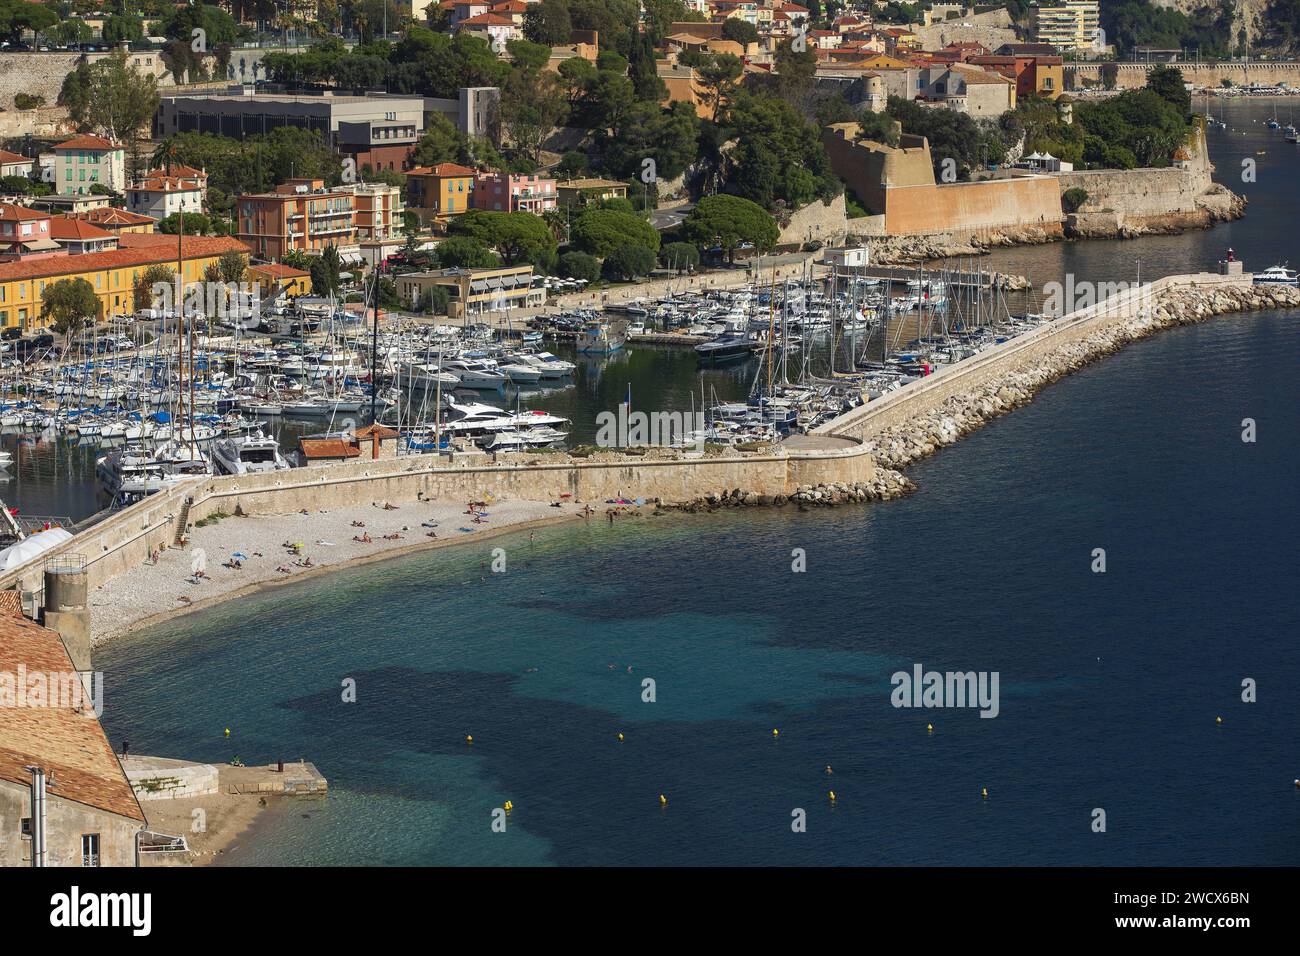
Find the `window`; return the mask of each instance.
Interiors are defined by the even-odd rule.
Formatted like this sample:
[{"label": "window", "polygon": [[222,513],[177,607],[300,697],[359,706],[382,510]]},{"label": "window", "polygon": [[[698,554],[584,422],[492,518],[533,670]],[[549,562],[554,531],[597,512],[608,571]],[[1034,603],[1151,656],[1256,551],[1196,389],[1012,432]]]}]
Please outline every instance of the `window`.
[{"label": "window", "polygon": [[83,834],[81,838],[82,860],[83,867],[100,867],[100,834]]}]

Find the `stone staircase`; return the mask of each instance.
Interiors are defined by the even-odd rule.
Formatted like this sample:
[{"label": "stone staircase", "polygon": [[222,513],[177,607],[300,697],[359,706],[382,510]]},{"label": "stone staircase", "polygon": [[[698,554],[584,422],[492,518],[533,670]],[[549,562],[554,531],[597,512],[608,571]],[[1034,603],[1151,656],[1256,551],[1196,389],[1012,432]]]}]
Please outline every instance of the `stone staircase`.
[{"label": "stone staircase", "polygon": [[177,548],[182,546],[182,537],[187,530],[190,511],[193,501],[193,497],[186,497],[181,508],[176,525],[173,543]]}]

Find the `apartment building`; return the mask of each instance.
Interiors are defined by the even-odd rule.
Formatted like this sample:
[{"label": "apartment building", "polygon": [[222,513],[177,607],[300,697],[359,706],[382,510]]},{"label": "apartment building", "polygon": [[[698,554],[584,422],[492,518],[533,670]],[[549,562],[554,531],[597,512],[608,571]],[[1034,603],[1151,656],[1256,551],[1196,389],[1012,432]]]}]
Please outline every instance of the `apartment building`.
[{"label": "apartment building", "polygon": [[557,208],[557,184],[554,179],[537,176],[499,172],[480,172],[476,174],[473,192],[473,207],[480,210],[510,212],[528,212],[539,215],[546,210]]},{"label": "apartment building", "polygon": [[360,264],[362,258],[357,248],[358,242],[381,242],[393,240],[401,234],[404,207],[400,188],[381,183],[358,183],[329,188],[320,179],[294,178],[277,187],[274,192],[239,196],[237,204],[236,236],[248,245],[257,257],[278,260],[292,250],[318,255],[328,246],[334,246],[347,264]]},{"label": "apartment building", "polygon": [[1051,5],[1039,5],[1032,8],[1032,19],[1035,36],[1038,42],[1050,44],[1063,52],[1072,53],[1092,52],[1097,45],[1100,33],[1098,0],[1064,0]]},{"label": "apartment building", "polygon": [[363,242],[393,239],[401,234],[404,206],[401,187],[379,183],[365,183],[337,188],[336,192],[350,191],[354,198],[354,219],[357,238]]},{"label": "apartment building", "polygon": [[94,185],[101,185],[120,193],[126,186],[124,148],[102,137],[82,134],[53,146],[56,193],[68,195],[88,194]]},{"label": "apartment building", "polygon": [[545,303],[545,291],[532,285],[532,265],[522,265],[487,269],[451,269],[405,274],[396,277],[399,298],[415,307],[421,305],[433,285],[446,288],[450,296],[447,311],[449,317],[462,318],[511,309],[539,307]]},{"label": "apartment building", "polygon": [[236,237],[250,247],[255,255],[262,258],[279,259],[292,250],[318,254],[330,245],[338,246],[355,244],[357,239],[355,216],[356,196],[347,187],[337,191],[326,188],[322,179],[294,178],[278,186],[274,192],[242,195],[238,199]]}]

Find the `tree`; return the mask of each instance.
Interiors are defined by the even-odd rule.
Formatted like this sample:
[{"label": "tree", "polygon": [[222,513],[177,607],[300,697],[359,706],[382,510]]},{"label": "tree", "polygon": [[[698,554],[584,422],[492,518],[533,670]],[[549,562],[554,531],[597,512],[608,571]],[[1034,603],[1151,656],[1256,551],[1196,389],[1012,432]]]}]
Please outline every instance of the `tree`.
[{"label": "tree", "polygon": [[601,264],[593,255],[578,251],[569,251],[560,256],[558,269],[560,276],[592,282],[599,278],[601,274]]},{"label": "tree", "polygon": [[655,267],[655,253],[652,249],[636,244],[625,244],[615,249],[604,259],[601,269],[602,275],[613,281],[630,281],[637,277],[649,275]]},{"label": "tree", "polygon": [[535,167],[540,162],[543,145],[560,125],[568,112],[566,98],[555,75],[547,72],[540,73],[517,71],[510,76],[502,90],[500,112],[502,125],[513,147]]},{"label": "tree", "polygon": [[338,293],[342,268],[341,260],[336,245],[331,243],[325,246],[320,255],[312,258],[308,267],[311,274],[313,291],[323,295],[333,295]]},{"label": "tree", "polygon": [[589,167],[589,160],[586,154],[579,151],[571,150],[565,152],[555,170],[557,174],[566,178],[574,178],[586,173]]},{"label": "tree", "polygon": [[59,280],[47,286],[42,295],[41,318],[50,323],[56,332],[72,334],[88,321],[93,321],[99,309],[99,300],[92,285],[84,278]]},{"label": "tree", "polygon": [[596,137],[601,144],[603,169],[617,178],[641,177],[646,170],[645,160],[653,160],[655,181],[662,182],[677,178],[695,158],[700,126],[693,105],[686,102],[673,103],[668,110],[661,109],[657,104],[637,102],[630,109],[616,136],[603,135]]},{"label": "tree", "polygon": [[160,101],[155,77],[143,73],[128,63],[128,55],[123,50],[90,64],[84,60],[64,78],[57,104],[68,109],[70,120],[79,132],[92,133],[103,136],[114,142],[127,138],[133,139],[141,127],[152,120]]},{"label": "tree", "polygon": [[535,73],[543,69],[549,62],[551,51],[550,45],[531,42],[527,40],[515,39],[508,41],[506,45],[507,51],[516,69],[531,73]]},{"label": "tree", "polygon": [[144,34],[143,22],[140,17],[128,14],[115,13],[107,18],[103,26],[102,35],[104,42],[114,47],[121,42],[137,43],[143,40]]},{"label": "tree", "polygon": [[454,235],[443,240],[436,246],[435,253],[440,268],[493,268],[501,265],[500,258],[477,240],[467,235]]},{"label": "tree", "polygon": [[701,81],[709,90],[712,103],[711,115],[715,122],[722,122],[724,100],[728,100],[732,91],[743,72],[743,63],[739,58],[731,54],[716,54],[707,58],[696,71]]},{"label": "tree", "polygon": [[816,199],[828,201],[841,192],[842,186],[831,169],[817,129],[805,121],[803,115],[785,100],[746,94],[738,97],[732,111],[731,130],[738,143],[731,152],[725,185],[726,191],[751,200],[764,208],[775,208],[779,202],[797,209]]},{"label": "tree", "polygon": [[456,129],[455,125],[441,113],[429,113],[429,122],[424,133],[417,142],[411,157],[412,164],[423,167],[447,162],[465,163],[468,149],[468,137]]},{"label": "tree", "polygon": [[1148,71],[1145,86],[1176,108],[1184,116],[1191,113],[1191,94],[1186,88],[1182,72],[1177,68],[1159,64]]},{"label": "tree", "polygon": [[734,250],[744,243],[751,243],[758,252],[766,252],[775,245],[779,237],[779,230],[775,221],[765,210],[751,201],[736,196],[718,195],[702,198],[683,223],[682,232],[689,239],[701,247],[719,246],[727,255],[729,261],[734,262]]},{"label": "tree", "polygon": [[523,30],[525,38],[534,43],[552,47],[567,44],[573,29],[567,0],[544,0],[540,3],[530,4],[524,15]]},{"label": "tree", "polygon": [[628,46],[629,52],[628,78],[632,83],[636,99],[659,104],[667,95],[667,88],[658,75],[653,40],[649,34],[641,32],[637,24],[633,23],[630,27]]},{"label": "tree", "polygon": [[630,244],[644,246],[654,251],[659,248],[660,240],[658,232],[650,224],[633,214],[616,210],[596,208],[585,212],[571,225],[571,243],[576,249],[602,258],[606,257],[619,247]]},{"label": "tree", "polygon": [[699,265],[701,258],[698,249],[694,244],[686,242],[672,242],[661,247],[658,256],[659,263],[663,266],[674,270],[680,274],[694,270]]},{"label": "tree", "polygon": [[472,210],[453,219],[448,227],[450,235],[469,236],[497,253],[506,265],[529,263],[547,270],[554,264],[557,241],[549,228],[539,217],[527,212],[492,212],[480,210]]},{"label": "tree", "polygon": [[[134,301],[134,307],[138,311],[154,306],[154,286],[166,285],[168,289],[174,289],[177,275],[174,270],[164,264],[155,264],[146,268],[138,277],[133,289]],[[170,298],[174,298],[174,293],[169,293]]]},{"label": "tree", "polygon": [[231,250],[222,254],[215,263],[220,280],[227,283],[238,283],[244,281],[249,260],[247,255],[236,250]]},{"label": "tree", "polygon": [[38,33],[49,29],[60,21],[58,14],[51,8],[24,0],[0,0],[0,33],[14,43],[20,42],[24,31],[31,30]]},{"label": "tree", "polygon": [[169,214],[159,222],[157,227],[159,232],[174,235],[180,232],[182,216],[184,221],[184,234],[188,236],[198,236],[207,235],[212,232],[212,224],[210,218],[203,213],[191,212]]},{"label": "tree", "polygon": [[759,42],[759,34],[757,28],[748,22],[735,17],[729,17],[724,21],[721,33],[723,39],[729,40],[739,43],[744,47]]}]

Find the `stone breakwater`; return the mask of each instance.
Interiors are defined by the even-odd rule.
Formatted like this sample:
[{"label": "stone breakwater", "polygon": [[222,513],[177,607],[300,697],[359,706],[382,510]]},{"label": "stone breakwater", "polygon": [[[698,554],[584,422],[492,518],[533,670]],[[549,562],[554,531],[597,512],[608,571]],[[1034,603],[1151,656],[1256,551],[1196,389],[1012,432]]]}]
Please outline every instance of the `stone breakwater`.
[{"label": "stone breakwater", "polygon": [[723,508],[752,507],[781,507],[792,504],[803,510],[813,507],[823,507],[888,500],[907,494],[915,488],[914,483],[900,472],[890,469],[878,468],[872,480],[859,482],[838,482],[801,485],[790,495],[769,495],[738,489],[705,495],[690,501],[672,504],[658,503],[660,510],[675,510],[693,513],[714,511]]},{"label": "stone breakwater", "polygon": [[1030,401],[1039,389],[1130,343],[1167,328],[1196,323],[1224,313],[1300,307],[1300,288],[1252,286],[1208,289],[1178,288],[1159,293],[1153,305],[1138,315],[1112,324],[1024,366],[1009,370],[967,393],[951,397],[937,408],[886,429],[866,442],[866,448],[881,468],[895,469],[931,455],[940,448],[951,444],[988,421]]}]

